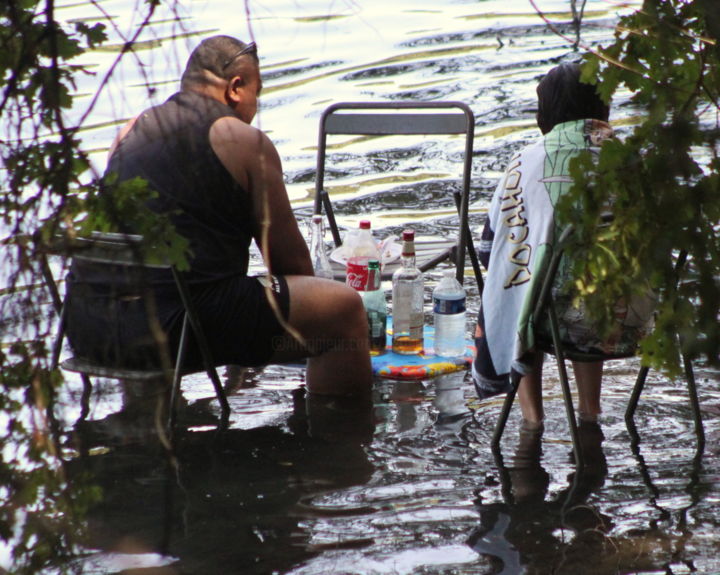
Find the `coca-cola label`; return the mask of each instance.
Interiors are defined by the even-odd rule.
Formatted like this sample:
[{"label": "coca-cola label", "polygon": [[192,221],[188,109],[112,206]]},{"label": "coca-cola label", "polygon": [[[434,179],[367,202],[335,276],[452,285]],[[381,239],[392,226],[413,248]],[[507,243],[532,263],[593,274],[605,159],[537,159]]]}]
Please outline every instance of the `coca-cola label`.
[{"label": "coca-cola label", "polygon": [[433,298],[433,308],[435,313],[446,315],[452,315],[461,313],[466,311],[466,299],[464,298],[450,299]]},{"label": "coca-cola label", "polygon": [[363,262],[350,260],[347,264],[346,271],[346,284],[358,291],[365,291],[368,278],[368,270],[367,259]]}]

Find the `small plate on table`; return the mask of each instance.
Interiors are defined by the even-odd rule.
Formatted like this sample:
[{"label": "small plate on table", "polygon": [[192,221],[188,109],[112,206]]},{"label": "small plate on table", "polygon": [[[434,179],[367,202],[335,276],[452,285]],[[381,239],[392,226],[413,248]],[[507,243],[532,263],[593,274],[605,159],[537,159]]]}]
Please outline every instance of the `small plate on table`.
[{"label": "small plate on table", "polygon": [[[394,236],[379,243],[379,247],[381,251],[381,264],[384,265],[397,261],[400,257],[402,253],[402,246],[394,240]],[[331,252],[329,257],[333,261],[344,266],[347,264],[347,250],[344,246],[340,246]]]}]

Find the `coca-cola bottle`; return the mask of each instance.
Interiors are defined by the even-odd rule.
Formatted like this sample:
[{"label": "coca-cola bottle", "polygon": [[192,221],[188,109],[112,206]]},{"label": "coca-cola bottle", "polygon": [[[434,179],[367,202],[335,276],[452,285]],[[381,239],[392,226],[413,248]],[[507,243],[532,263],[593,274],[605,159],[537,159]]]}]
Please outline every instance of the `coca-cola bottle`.
[{"label": "coca-cola bottle", "polygon": [[424,280],[422,272],[416,267],[414,237],[414,230],[408,229],[403,231],[402,267],[394,272],[392,279],[393,332],[392,345],[392,351],[401,354],[417,354],[422,353],[424,346],[424,315],[423,300]]},{"label": "coca-cola bottle", "polygon": [[359,224],[359,228],[354,235],[353,240],[353,244],[348,255],[346,270],[346,284],[361,292],[366,289],[368,277],[368,263],[370,259],[375,259],[380,260],[380,253],[371,233],[371,223],[367,220],[362,220]]}]

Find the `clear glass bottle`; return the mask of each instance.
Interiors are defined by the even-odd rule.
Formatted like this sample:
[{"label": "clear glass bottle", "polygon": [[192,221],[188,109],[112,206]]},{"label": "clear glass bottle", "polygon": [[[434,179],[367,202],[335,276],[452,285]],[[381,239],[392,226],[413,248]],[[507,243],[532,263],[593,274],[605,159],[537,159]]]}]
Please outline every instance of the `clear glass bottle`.
[{"label": "clear glass bottle", "polygon": [[424,346],[423,329],[424,325],[423,298],[424,279],[421,271],[416,267],[415,256],[414,231],[409,229],[403,231],[402,267],[395,271],[392,278],[393,329],[392,348],[393,352],[401,354],[418,354],[422,352]]},{"label": "clear glass bottle", "polygon": [[316,277],[322,277],[328,279],[333,279],[333,273],[331,264],[326,253],[324,241],[324,233],[323,216],[319,214],[314,214],[311,220],[311,241],[310,252],[314,273]]},{"label": "clear glass bottle", "polygon": [[346,284],[361,292],[364,291],[368,282],[368,263],[370,259],[375,259],[380,260],[380,254],[376,243],[372,236],[371,229],[371,222],[368,220],[362,220],[352,239],[353,243],[348,257],[346,269]]},{"label": "clear glass bottle", "polygon": [[387,340],[386,334],[387,326],[387,304],[384,292],[381,288],[381,273],[379,260],[375,259],[370,259],[368,263],[368,282],[364,291],[360,292],[367,315],[368,320],[370,349],[371,354],[376,355],[385,351]]},{"label": "clear glass bottle", "polygon": [[433,291],[433,309],[435,336],[434,343],[434,350],[436,355],[446,357],[461,356],[465,353],[466,307],[466,294],[464,288],[457,280],[453,269],[448,269],[443,272],[442,280]]}]

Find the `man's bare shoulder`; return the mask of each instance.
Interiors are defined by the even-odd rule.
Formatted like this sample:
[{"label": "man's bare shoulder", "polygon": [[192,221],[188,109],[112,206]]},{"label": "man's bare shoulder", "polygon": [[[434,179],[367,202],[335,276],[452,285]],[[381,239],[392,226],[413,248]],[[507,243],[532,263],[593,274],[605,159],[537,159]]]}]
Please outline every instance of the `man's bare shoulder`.
[{"label": "man's bare shoulder", "polygon": [[226,116],[218,119],[213,123],[210,129],[210,141],[214,148],[217,145],[235,144],[239,143],[252,141],[256,145],[260,142],[267,143],[267,138],[263,132],[237,118],[230,116]]},{"label": "man's bare shoulder", "polygon": [[239,183],[246,189],[251,190],[251,182],[258,180],[259,170],[263,172],[261,177],[266,178],[268,174],[267,170],[276,171],[281,171],[279,156],[276,149],[267,136],[260,130],[245,123],[241,119],[230,117],[223,117],[215,121],[211,127],[209,137],[210,143],[213,150],[222,163],[235,179]]},{"label": "man's bare shoulder", "polygon": [[129,120],[124,124],[116,135],[108,150],[108,159],[110,158],[117,148],[120,143],[128,134],[131,130],[135,124],[139,117],[140,116],[135,116]]}]

